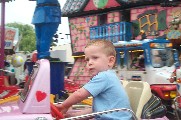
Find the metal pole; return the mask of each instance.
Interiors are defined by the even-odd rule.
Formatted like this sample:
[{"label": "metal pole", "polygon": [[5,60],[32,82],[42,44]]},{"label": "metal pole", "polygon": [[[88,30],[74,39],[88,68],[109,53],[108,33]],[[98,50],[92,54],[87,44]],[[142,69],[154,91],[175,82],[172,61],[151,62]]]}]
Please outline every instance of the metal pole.
[{"label": "metal pole", "polygon": [[132,120],[138,120],[137,116],[136,115],[131,109],[125,108],[118,108],[116,109],[109,110],[93,113],[87,114],[74,117],[73,117],[62,119],[60,120],[75,120],[88,119],[96,116],[97,115],[108,114],[109,113],[116,112],[120,112],[127,111],[131,113],[132,115]]},{"label": "metal pole", "polygon": [[[0,53],[0,68],[3,69],[4,67],[4,52],[5,38],[5,0],[1,0],[1,38]],[[3,73],[0,73],[1,76]]]}]

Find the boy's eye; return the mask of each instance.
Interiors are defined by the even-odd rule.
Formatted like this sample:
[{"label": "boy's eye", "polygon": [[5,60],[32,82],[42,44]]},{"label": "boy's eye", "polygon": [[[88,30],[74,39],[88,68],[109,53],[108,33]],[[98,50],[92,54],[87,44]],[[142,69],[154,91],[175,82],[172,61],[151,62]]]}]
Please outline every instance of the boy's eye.
[{"label": "boy's eye", "polygon": [[99,57],[94,56],[93,59],[97,59]]}]

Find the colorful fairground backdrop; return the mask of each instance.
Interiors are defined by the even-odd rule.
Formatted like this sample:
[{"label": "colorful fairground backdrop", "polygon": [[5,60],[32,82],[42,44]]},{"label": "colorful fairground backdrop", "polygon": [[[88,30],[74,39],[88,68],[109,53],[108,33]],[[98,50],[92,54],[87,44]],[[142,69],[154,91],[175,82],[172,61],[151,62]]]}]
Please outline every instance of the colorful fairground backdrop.
[{"label": "colorful fairground backdrop", "polygon": [[[117,54],[117,60],[115,69],[117,72],[121,80],[134,81],[144,81],[149,83],[151,90],[154,95],[158,96],[171,112],[166,112],[169,114],[174,114],[171,107],[178,92],[181,93],[180,84],[180,77],[181,47],[181,0],[87,0],[77,1],[67,0],[62,9],[62,16],[68,17],[70,32],[73,56],[75,59],[74,65],[66,81],[77,83],[73,86],[81,86],[91,79],[88,72],[85,68],[86,63],[84,59],[84,53],[83,53],[86,43],[91,40],[102,39],[109,40],[113,42],[116,48]],[[171,83],[169,80],[176,68],[177,74],[177,82]],[[64,89],[71,90],[70,84],[66,84],[64,85],[69,86]]]},{"label": "colorful fairground backdrop", "polygon": [[[20,39],[19,36],[19,31],[17,28],[9,27],[5,27],[5,2],[11,2],[11,0],[2,0],[0,1],[1,5],[1,21],[0,37],[1,35],[0,44],[0,99],[3,99],[10,96],[15,95],[19,92],[18,88],[20,88],[14,85],[18,83],[17,82],[16,76],[19,76],[22,68],[21,66],[24,64],[24,59],[25,61],[26,57],[24,54],[25,53],[19,53],[15,55],[15,50],[16,52],[18,48],[17,44],[18,45]],[[15,69],[17,72],[17,74],[15,74]]]},{"label": "colorful fairground backdrop", "polygon": [[[64,67],[67,62],[66,59],[65,50],[49,51],[51,42],[58,27],[61,22],[61,12],[60,5],[58,0],[28,0],[37,3],[34,14],[32,23],[35,25],[35,29],[37,41],[36,47],[38,52],[34,52],[28,56],[26,53],[21,53],[17,50],[21,37],[19,37],[19,32],[17,28],[5,27],[5,4],[8,2],[12,2],[15,0],[0,0],[1,6],[1,30],[0,61],[0,119],[13,120],[28,120],[26,119],[38,120],[42,119],[47,120],[53,120],[57,116],[61,117],[61,114],[53,116],[53,112],[51,115],[51,109],[55,108],[54,106],[50,107],[50,94],[52,94],[52,102],[55,94],[60,94],[63,89]],[[18,73],[17,77],[20,78],[20,76],[23,78],[22,81],[16,81],[15,76],[16,73]],[[23,76],[20,75],[18,70],[16,70],[20,68],[21,71],[25,71]],[[20,86],[19,82],[25,82],[26,85]],[[9,84],[14,81],[17,83]],[[46,33],[41,35],[41,32]],[[15,79],[11,80],[12,76]]]},{"label": "colorful fairground backdrop", "polygon": [[[79,88],[91,78],[85,68],[86,63],[84,59],[84,47],[89,40],[103,39],[112,41],[117,50],[117,59],[115,69],[129,97],[133,111],[128,109],[124,109],[120,108],[82,116],[78,116],[70,119],[80,119],[97,115],[106,114],[113,112],[128,111],[132,113],[134,119],[179,119],[181,118],[181,108],[179,96],[181,93],[180,84],[181,86],[181,72],[180,67],[181,57],[181,10],[181,2],[178,0],[99,0],[67,0],[62,9],[62,16],[68,17],[71,40],[72,52],[75,62],[68,76],[64,81],[65,82],[56,81],[56,78],[50,77],[57,71],[63,76],[64,74],[62,71],[63,66],[59,66],[59,63],[49,61],[47,58],[39,60],[33,63],[31,73],[24,87],[19,96],[15,96],[12,98],[3,99],[0,108],[0,118],[3,119],[10,120],[29,119],[43,120],[62,119],[63,117],[52,104],[50,104],[50,99],[53,87],[55,92],[62,90],[59,87],[63,85],[65,90],[68,92],[73,92]],[[80,109],[92,106],[91,98],[86,101],[82,101],[84,107],[74,109],[70,112],[75,112]],[[62,70],[53,70],[52,65],[57,67]],[[49,4],[40,5],[42,7]],[[176,81],[171,82],[172,78]],[[51,102],[55,102],[52,98]]]}]

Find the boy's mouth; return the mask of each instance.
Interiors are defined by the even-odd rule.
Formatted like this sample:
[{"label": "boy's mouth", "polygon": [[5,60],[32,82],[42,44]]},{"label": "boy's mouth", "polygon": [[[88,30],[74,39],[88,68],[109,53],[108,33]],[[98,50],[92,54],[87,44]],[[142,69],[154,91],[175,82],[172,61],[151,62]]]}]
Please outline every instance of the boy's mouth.
[{"label": "boy's mouth", "polygon": [[94,68],[90,68],[89,71],[91,73],[95,72],[94,71]]},{"label": "boy's mouth", "polygon": [[89,70],[90,72],[93,71],[93,68],[90,68]]}]

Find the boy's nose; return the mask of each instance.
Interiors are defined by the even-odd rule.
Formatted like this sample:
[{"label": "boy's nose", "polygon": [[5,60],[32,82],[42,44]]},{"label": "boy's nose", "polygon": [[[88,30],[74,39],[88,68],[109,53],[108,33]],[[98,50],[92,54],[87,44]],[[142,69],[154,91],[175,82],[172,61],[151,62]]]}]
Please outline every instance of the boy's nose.
[{"label": "boy's nose", "polygon": [[88,67],[92,65],[91,63],[88,63]]},{"label": "boy's nose", "polygon": [[93,64],[92,63],[90,60],[87,64],[87,67],[89,67]]}]

